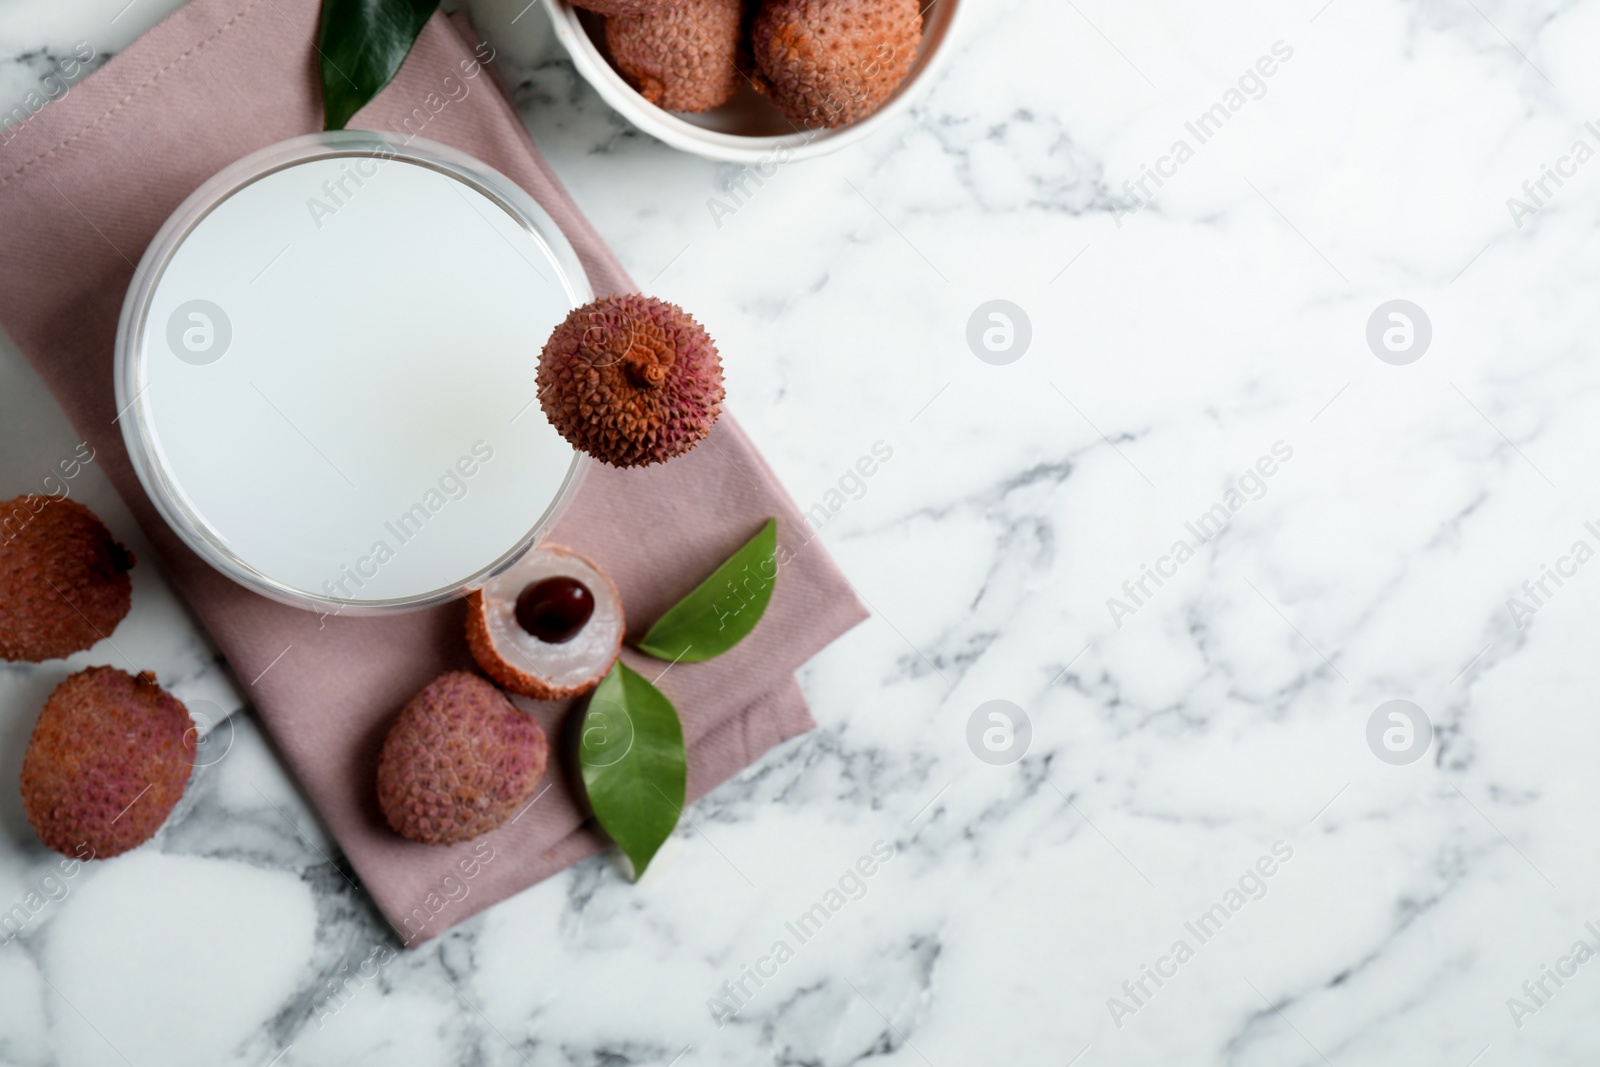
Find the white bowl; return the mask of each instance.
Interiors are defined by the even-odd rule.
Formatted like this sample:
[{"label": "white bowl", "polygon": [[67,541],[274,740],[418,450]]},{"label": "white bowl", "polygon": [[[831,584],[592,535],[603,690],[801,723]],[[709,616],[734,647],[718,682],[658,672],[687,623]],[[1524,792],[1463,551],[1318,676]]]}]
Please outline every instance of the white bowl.
[{"label": "white bowl", "polygon": [[865,120],[841,128],[797,131],[773,105],[747,85],[727,105],[698,114],[672,113],[651,104],[632,88],[612,64],[603,46],[603,17],[576,8],[567,0],[545,0],[557,35],[567,49],[580,73],[614,109],[639,129],[680,150],[716,160],[744,163],[763,163],[782,151],[787,159],[803,159],[827,154],[861,141],[894,120],[932,80],[942,60],[950,53],[962,5],[958,0],[935,0],[925,9],[923,42],[911,71],[887,103]]}]

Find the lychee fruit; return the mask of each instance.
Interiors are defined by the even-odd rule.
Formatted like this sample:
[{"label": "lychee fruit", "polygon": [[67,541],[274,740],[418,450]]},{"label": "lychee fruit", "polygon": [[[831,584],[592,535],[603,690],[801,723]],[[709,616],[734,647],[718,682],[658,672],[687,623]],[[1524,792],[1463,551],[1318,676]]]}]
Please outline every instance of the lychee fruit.
[{"label": "lychee fruit", "polygon": [[64,657],[88,648],[111,633],[129,611],[131,596],[130,570],[135,562],[134,554],[113,539],[106,527],[88,508],[70,499],[28,494],[0,504],[0,659],[36,662]]},{"label": "lychee fruit", "polygon": [[193,769],[197,734],[185,706],[159,686],[153,674],[131,675],[111,667],[91,667],[70,676],[57,685],[43,707],[22,762],[21,791],[26,816],[43,844],[59,853],[80,858],[107,858],[141,845],[158,831],[182,795]]},{"label": "lychee fruit", "polygon": [[449,672],[431,681],[406,704],[384,741],[378,763],[377,791],[380,807],[389,825],[402,836],[425,845],[443,845],[474,839],[502,825],[529,801],[546,767],[549,745],[540,723],[515,708],[506,696],[486,680],[468,672]]},{"label": "lychee fruit", "polygon": [[661,12],[608,17],[605,24],[606,45],[619,70],[647,101],[671,112],[703,112],[724,104],[735,94],[744,79],[736,62],[743,22],[743,0],[683,0],[675,7]]},{"label": "lychee fruit", "polygon": [[584,693],[598,685],[619,655],[625,624],[620,595],[610,578],[593,561],[563,546],[546,543],[532,550],[507,571],[468,595],[467,642],[480,667],[502,687],[516,694],[546,700],[564,699]]},{"label": "lychee fruit", "polygon": [[703,327],[677,305],[637,294],[620,294],[600,298],[571,312],[553,331],[542,352],[537,376],[538,396],[546,417],[568,442],[611,466],[632,467],[663,462],[688,451],[707,435],[718,416],[724,394],[721,363],[714,343]]},{"label": "lychee fruit", "polygon": [[756,84],[791,121],[807,128],[840,127],[865,119],[883,105],[909,73],[921,44],[923,29],[919,0],[767,0],[758,12],[751,30],[751,44],[757,73]]},{"label": "lychee fruit", "polygon": [[627,17],[656,14],[670,10],[682,0],[572,0],[574,6],[610,17],[622,16]]}]

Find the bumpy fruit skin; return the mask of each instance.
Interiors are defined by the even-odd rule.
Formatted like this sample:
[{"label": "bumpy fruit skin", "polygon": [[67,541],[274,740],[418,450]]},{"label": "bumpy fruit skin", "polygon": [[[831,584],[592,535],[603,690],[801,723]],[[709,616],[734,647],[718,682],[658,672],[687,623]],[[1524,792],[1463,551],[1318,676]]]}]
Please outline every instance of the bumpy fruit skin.
[{"label": "bumpy fruit skin", "polygon": [[21,793],[27,818],[42,842],[54,851],[80,858],[109,858],[140,845],[155,835],[183,794],[193,768],[197,737],[186,707],[160,687],[151,673],[134,676],[110,667],[92,667],[65,678],[46,701],[25,754],[21,777]]},{"label": "bumpy fruit skin", "polygon": [[602,461],[620,468],[662,463],[689,450],[708,434],[718,415],[724,394],[720,356],[705,329],[677,305],[637,294],[606,296],[573,311],[553,332],[542,353],[537,378],[539,400],[548,419],[569,443]]},{"label": "bumpy fruit skin", "polygon": [[840,127],[865,119],[883,105],[908,74],[916,58],[923,31],[919,0],[766,0],[754,20],[751,36],[757,88],[766,93],[791,121],[808,128]]},{"label": "bumpy fruit skin", "polygon": [[670,10],[682,0],[572,0],[574,6],[610,17],[623,16],[627,17],[644,15],[659,14]]},{"label": "bumpy fruit skin", "polygon": [[605,25],[607,47],[619,70],[647,101],[671,112],[701,112],[720,106],[734,95],[744,80],[737,63],[743,19],[743,0],[681,0],[677,7],[662,13],[608,18]]},{"label": "bumpy fruit skin", "polygon": [[404,837],[423,844],[444,845],[473,839],[502,825],[528,801],[545,770],[549,744],[538,722],[517,710],[493,684],[468,672],[448,672],[429,683],[406,704],[385,740],[380,755],[377,778],[378,801],[389,825]]},{"label": "bumpy fruit skin", "polygon": [[129,610],[132,584],[128,574],[136,557],[114,539],[97,517],[85,506],[65,498],[29,494],[0,504],[0,659],[35,662],[68,656],[108,637]]}]

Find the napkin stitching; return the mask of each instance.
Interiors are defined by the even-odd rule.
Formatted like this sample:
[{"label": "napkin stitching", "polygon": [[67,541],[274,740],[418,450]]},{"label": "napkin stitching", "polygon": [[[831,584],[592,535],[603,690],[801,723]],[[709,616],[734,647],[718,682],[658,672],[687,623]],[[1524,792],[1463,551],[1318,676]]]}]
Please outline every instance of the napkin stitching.
[{"label": "napkin stitching", "polygon": [[87,124],[46,151],[26,161],[13,170],[0,177],[0,186],[10,181],[32,166],[82,137],[120,110],[172,68],[185,60],[194,52],[210,43],[227,31],[239,20],[260,4],[263,0],[253,0],[246,7],[240,10],[213,33],[195,44],[152,74],[143,82],[133,88],[115,105]]}]

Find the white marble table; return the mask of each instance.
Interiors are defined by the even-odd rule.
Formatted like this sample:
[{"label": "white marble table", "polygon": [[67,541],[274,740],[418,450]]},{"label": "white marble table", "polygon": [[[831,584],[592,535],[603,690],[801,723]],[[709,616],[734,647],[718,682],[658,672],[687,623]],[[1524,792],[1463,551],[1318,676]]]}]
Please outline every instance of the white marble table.
[{"label": "white marble table", "polygon": [[[876,612],[801,675],[821,725],[698,804],[646,885],[631,887],[604,862],[585,863],[379,968],[388,935],[247,712],[155,843],[67,879],[0,954],[0,1063],[17,1065],[892,1064],[1576,1065],[1600,1057],[1600,861],[1599,707],[1600,495],[1587,482],[1600,449],[1599,150],[1600,3],[1243,2],[980,0],[946,76],[888,133],[833,158],[784,167],[719,226],[707,203],[740,176],[633,133],[580,81],[526,0],[477,4],[534,138],[640,283],[714,323],[729,365],[731,403],[803,506],[825,505],[821,535]],[[11,106],[81,40],[112,54],[173,6],[173,0],[7,0],[0,8],[0,91]],[[31,837],[13,784],[40,701],[66,672],[120,655],[102,645],[67,662],[0,670],[0,909],[42,886],[52,860]],[[117,646],[190,701],[236,707],[244,697],[152,565],[142,565]],[[0,349],[0,497],[31,490],[76,438],[10,345]],[[983,361],[966,340],[970,317],[991,299],[1024,309],[1032,343],[1013,363]],[[1024,708],[1032,735],[1019,762],[967,741],[974,710],[997,698]],[[1368,347],[1368,320],[1389,300],[1411,300],[1432,324],[1429,348],[1398,352]],[[878,843],[893,855],[804,943],[789,928]],[[139,547],[127,515],[92,469],[78,492]],[[1421,711],[1406,759],[1405,719],[1369,721],[1396,698]],[[879,441],[894,453],[869,480],[850,474]]]}]

